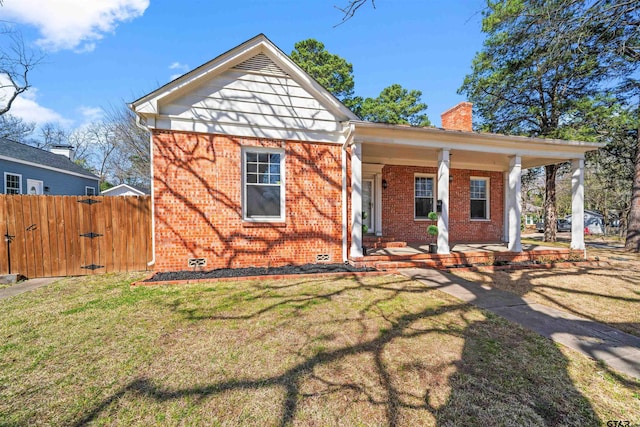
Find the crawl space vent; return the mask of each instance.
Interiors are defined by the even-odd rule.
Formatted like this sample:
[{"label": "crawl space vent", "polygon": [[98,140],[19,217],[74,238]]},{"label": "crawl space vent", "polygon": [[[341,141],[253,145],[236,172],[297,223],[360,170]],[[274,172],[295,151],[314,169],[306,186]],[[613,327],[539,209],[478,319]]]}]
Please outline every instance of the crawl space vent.
[{"label": "crawl space vent", "polygon": [[204,258],[191,258],[189,259],[188,260],[188,266],[191,268],[195,268],[202,267],[206,266],[206,259]]},{"label": "crawl space vent", "polygon": [[330,260],[330,255],[328,254],[317,254],[316,257],[316,262],[320,263],[323,262],[329,262]]}]

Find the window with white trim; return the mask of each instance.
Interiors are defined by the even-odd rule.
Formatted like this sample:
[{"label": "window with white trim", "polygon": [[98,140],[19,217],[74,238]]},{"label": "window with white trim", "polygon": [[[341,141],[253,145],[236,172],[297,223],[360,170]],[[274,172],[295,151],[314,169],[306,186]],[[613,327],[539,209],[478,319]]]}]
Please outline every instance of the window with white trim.
[{"label": "window with white trim", "polygon": [[21,190],[22,186],[21,185],[22,177],[20,174],[16,174],[5,172],[4,174],[5,190],[5,194],[21,194]]},{"label": "window with white trim", "polygon": [[243,150],[243,219],[251,221],[283,221],[285,208],[284,166],[284,150],[248,147]]},{"label": "window with white trim", "polygon": [[85,186],[85,196],[95,196],[96,194],[96,192],[95,187],[87,186]]},{"label": "window with white trim", "polygon": [[433,175],[414,174],[414,219],[428,219],[428,213],[435,211],[435,179]]},{"label": "window with white trim", "polygon": [[481,177],[471,177],[470,184],[470,218],[482,220],[485,219],[489,219],[489,178]]}]

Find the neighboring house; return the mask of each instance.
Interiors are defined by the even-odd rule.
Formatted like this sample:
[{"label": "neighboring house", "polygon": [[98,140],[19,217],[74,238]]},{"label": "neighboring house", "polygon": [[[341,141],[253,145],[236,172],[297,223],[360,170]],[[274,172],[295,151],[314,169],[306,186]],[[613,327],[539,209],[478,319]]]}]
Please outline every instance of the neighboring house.
[{"label": "neighboring house", "polygon": [[569,161],[572,165],[574,222],[571,247],[584,249],[583,204],[584,154],[600,146],[594,143],[532,138],[473,132],[471,126],[471,103],[462,103],[442,114],[443,129],[363,122],[261,34],[137,100],[130,105],[152,134],[152,183],[154,226],[155,270],[180,270],[205,261],[208,268],[352,261],[362,259],[363,218],[371,234],[408,242],[426,242],[434,240],[427,234],[428,212],[439,209],[437,245],[439,254],[449,253],[452,244],[466,242],[506,242],[510,251],[522,252],[520,237],[522,169]]},{"label": "neighboring house", "polygon": [[121,184],[116,186],[115,186],[101,192],[101,195],[106,196],[141,196],[149,194],[149,190],[125,184]]},{"label": "neighboring house", "polygon": [[605,227],[604,220],[604,216],[598,212],[589,210],[584,210],[584,223],[586,230],[590,234],[603,234]]},{"label": "neighboring house", "polygon": [[91,172],[76,164],[72,160],[73,147],[65,146],[57,146],[48,151],[6,139],[0,138],[0,174],[2,178],[0,193],[5,194],[83,195],[97,195],[99,188],[99,178]]},{"label": "neighboring house", "polygon": [[[596,211],[588,210],[584,210],[584,222],[585,232],[588,232],[590,234],[604,234],[605,228],[604,219],[603,215]],[[566,220],[571,221],[571,214],[565,217]]]}]

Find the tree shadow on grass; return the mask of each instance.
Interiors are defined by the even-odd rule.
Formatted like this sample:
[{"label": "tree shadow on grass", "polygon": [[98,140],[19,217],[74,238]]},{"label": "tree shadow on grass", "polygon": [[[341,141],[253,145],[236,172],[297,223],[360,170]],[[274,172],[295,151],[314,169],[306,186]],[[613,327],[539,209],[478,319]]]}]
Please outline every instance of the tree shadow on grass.
[{"label": "tree shadow on grass", "polygon": [[[373,333],[362,333],[346,336],[353,341],[309,353],[286,342],[279,342],[283,352],[296,353],[296,361],[275,373],[260,368],[262,375],[230,378],[208,384],[180,387],[164,386],[161,378],[141,376],[131,381],[81,416],[73,425],[85,425],[99,419],[103,413],[125,401],[140,399],[162,403],[188,399],[198,402],[230,392],[251,392],[275,388],[283,391],[276,424],[283,426],[304,422],[299,415],[310,405],[316,405],[319,411],[329,411],[336,423],[349,424],[349,420],[340,418],[345,407],[334,408],[328,403],[331,396],[341,396],[340,401],[360,402],[378,414],[380,418],[366,419],[366,412],[356,421],[393,426],[417,424],[458,425],[598,425],[599,421],[588,400],[576,389],[567,373],[567,360],[551,342],[519,328],[496,316],[485,315],[466,303],[459,303],[417,282],[393,276],[383,279],[352,278],[333,282],[331,290],[318,286],[317,297],[309,296],[309,280],[300,289],[287,285],[288,294],[274,297],[265,292],[266,287],[254,286],[248,295],[275,300],[266,302],[266,308],[254,309],[248,306],[240,316],[223,316],[213,307],[200,309],[195,313],[178,302],[172,303],[168,309],[192,322],[215,321],[225,327],[226,322],[234,322],[242,328],[249,328],[258,321],[279,321],[281,304],[306,302],[316,298],[322,303],[298,312],[288,320],[294,322],[303,317],[312,322],[301,326],[307,341],[330,340],[351,328],[366,327],[374,316],[385,325]],[[340,304],[343,298],[356,299],[369,292],[380,292],[350,312],[329,318],[320,316],[327,304]],[[313,328],[319,324],[330,325],[331,329],[319,338]],[[359,369],[370,373],[367,378],[359,377],[352,372]],[[246,298],[245,305],[260,304],[256,298]],[[354,357],[360,362],[354,366]]]}]

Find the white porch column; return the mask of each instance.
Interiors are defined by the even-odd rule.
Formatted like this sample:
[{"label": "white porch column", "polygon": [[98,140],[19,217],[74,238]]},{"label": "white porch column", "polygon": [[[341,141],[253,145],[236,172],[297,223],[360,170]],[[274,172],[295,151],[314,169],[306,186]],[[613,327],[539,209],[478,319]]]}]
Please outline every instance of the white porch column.
[{"label": "white porch column", "polygon": [[510,158],[508,182],[509,194],[508,226],[509,228],[508,237],[508,250],[514,252],[522,252],[521,237],[521,157],[517,155]]},{"label": "white porch column", "polygon": [[382,185],[382,175],[383,174],[379,173],[375,175],[375,190],[374,192],[375,198],[374,202],[375,206],[375,218],[374,216],[375,224],[375,232],[376,236],[382,236],[382,194],[383,190]]},{"label": "white porch column", "polygon": [[570,249],[585,250],[584,234],[584,159],[575,159],[571,161],[572,173],[572,218],[571,223],[572,225]]},{"label": "white porch column", "polygon": [[509,172],[503,172],[503,185],[504,189],[503,212],[503,230],[502,241],[508,244],[509,238],[509,211],[510,203],[509,180]]},{"label": "white porch column", "polygon": [[350,257],[363,257],[362,248],[363,241],[362,238],[362,150],[361,143],[357,142],[352,145],[351,154],[351,204],[352,218],[351,241]]},{"label": "white porch column", "polygon": [[450,150],[444,149],[438,153],[438,171],[437,194],[437,199],[442,201],[442,211],[438,216],[437,254],[450,254],[449,237],[449,181],[450,159]]}]

